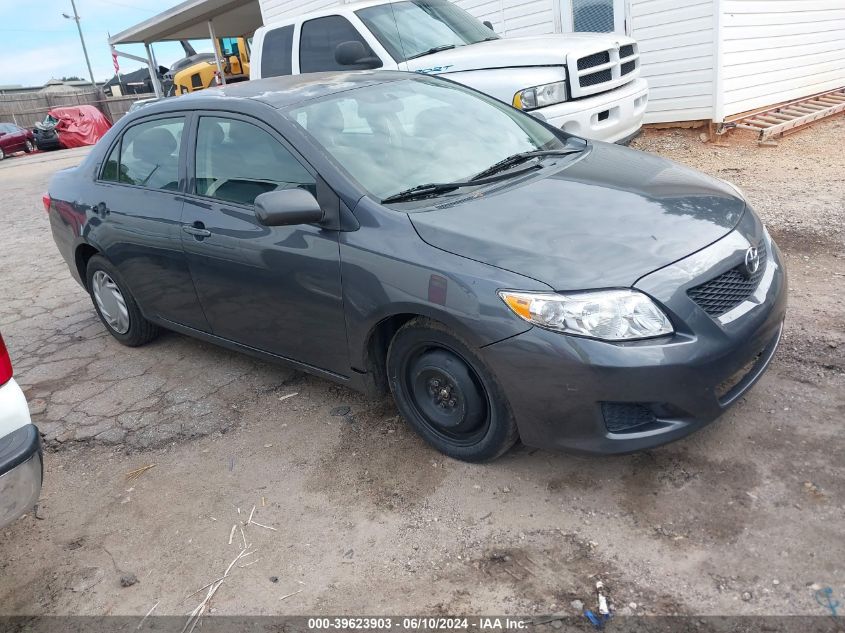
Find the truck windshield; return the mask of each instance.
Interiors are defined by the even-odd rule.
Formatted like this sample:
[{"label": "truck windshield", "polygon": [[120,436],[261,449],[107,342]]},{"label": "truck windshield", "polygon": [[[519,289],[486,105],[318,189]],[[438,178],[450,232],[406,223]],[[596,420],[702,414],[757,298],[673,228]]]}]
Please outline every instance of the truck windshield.
[{"label": "truck windshield", "polygon": [[356,14],[397,62],[421,56],[439,49],[456,47],[499,38],[496,34],[462,9],[447,0],[408,0],[369,7],[358,10]]},{"label": "truck windshield", "polygon": [[287,109],[285,114],[300,126],[351,176],[366,190],[381,200],[413,187],[429,183],[448,183],[467,180],[506,158],[522,152],[565,149],[567,144],[537,120],[491,97],[478,93],[458,84],[421,76],[417,78],[397,80],[348,90]]}]

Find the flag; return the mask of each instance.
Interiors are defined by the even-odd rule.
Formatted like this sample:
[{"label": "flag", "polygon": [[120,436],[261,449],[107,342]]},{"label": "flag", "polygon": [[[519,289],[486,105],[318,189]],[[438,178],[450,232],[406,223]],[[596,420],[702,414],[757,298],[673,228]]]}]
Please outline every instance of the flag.
[{"label": "flag", "polygon": [[118,57],[116,49],[112,46],[112,56],[115,73],[119,73],[119,68]]}]

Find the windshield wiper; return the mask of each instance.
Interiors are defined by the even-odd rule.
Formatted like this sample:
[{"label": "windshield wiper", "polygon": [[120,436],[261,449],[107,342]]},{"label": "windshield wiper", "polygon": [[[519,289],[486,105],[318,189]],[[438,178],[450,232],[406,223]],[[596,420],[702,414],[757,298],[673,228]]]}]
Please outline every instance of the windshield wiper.
[{"label": "windshield wiper", "polygon": [[456,44],[449,44],[433,47],[427,50],[413,55],[406,58],[406,61],[442,51],[456,48]]},{"label": "windshield wiper", "polygon": [[416,186],[410,188],[391,195],[381,200],[382,203],[386,203],[406,201],[455,190],[455,189],[477,183],[463,182],[454,182],[452,183],[429,183]]},{"label": "windshield wiper", "polygon": [[568,149],[544,150],[538,150],[522,152],[509,156],[495,163],[486,169],[474,175],[470,180],[472,182],[489,176],[536,157],[555,155],[565,155],[583,152],[583,148],[579,149]]}]

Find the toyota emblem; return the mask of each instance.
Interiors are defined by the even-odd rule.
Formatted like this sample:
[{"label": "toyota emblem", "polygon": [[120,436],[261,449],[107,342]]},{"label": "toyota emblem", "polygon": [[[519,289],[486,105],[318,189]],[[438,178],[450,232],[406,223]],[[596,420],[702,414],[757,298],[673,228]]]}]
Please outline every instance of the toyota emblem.
[{"label": "toyota emblem", "polygon": [[747,249],[745,256],[745,264],[746,270],[749,276],[755,274],[758,270],[760,266],[760,259],[759,252],[757,247],[752,246]]}]

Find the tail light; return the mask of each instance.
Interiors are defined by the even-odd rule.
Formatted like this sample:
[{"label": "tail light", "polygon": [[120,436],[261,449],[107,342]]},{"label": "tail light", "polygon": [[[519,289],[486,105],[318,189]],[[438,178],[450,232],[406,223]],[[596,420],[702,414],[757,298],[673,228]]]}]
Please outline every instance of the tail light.
[{"label": "tail light", "polygon": [[51,199],[49,193],[44,193],[42,196],[42,200],[45,210],[45,212],[49,212],[51,205]]},{"label": "tail light", "polygon": [[0,335],[0,385],[7,383],[12,377],[13,373],[11,361],[7,349],[3,340],[2,335]]}]

